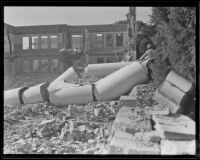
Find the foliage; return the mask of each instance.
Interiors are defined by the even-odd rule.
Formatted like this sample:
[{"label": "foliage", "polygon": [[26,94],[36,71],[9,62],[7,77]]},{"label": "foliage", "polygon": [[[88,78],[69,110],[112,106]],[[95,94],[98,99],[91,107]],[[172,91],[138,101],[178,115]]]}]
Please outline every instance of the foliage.
[{"label": "foliage", "polygon": [[151,23],[156,26],[157,32],[153,38],[153,42],[155,43],[156,47],[156,51],[154,55],[155,62],[152,67],[153,69],[153,77],[157,84],[163,81],[166,76],[171,69],[179,73],[189,80],[195,82],[196,69],[195,68],[195,42],[196,38],[195,34],[196,22],[196,12],[195,8],[191,7],[152,7]]},{"label": "foliage", "polygon": [[118,20],[120,21],[117,21],[113,24],[127,24],[127,20]]}]

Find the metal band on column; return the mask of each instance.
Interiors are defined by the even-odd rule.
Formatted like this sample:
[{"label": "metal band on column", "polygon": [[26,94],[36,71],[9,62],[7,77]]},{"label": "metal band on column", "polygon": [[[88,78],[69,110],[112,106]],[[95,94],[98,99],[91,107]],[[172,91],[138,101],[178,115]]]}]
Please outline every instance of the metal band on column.
[{"label": "metal band on column", "polygon": [[49,92],[47,88],[48,88],[50,84],[51,83],[48,82],[44,83],[44,84],[40,86],[40,90],[41,96],[45,103],[46,100],[49,104],[50,103],[49,96]]},{"label": "metal band on column", "polygon": [[96,102],[97,100],[94,93],[95,84],[94,83],[90,84],[92,85],[92,90],[93,102]]},{"label": "metal band on column", "polygon": [[18,93],[19,103],[21,104],[25,104],[24,103],[22,96],[23,92],[29,88],[30,87],[24,87],[22,88],[18,91]]}]

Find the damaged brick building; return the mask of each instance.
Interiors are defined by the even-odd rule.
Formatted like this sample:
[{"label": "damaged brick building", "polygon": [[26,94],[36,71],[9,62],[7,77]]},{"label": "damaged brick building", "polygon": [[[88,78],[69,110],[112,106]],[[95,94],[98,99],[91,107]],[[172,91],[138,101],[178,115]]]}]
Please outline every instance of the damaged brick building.
[{"label": "damaged brick building", "polygon": [[68,69],[63,67],[61,61],[63,57],[58,51],[64,48],[69,49],[78,49],[83,47],[83,41],[85,41],[85,46],[88,51],[88,55],[87,59],[89,64],[94,63],[107,63],[121,61],[124,51],[128,46],[128,41],[127,24],[117,24],[95,25],[75,26],[63,24],[59,25],[48,25],[26,26],[17,26],[17,27],[6,24],[4,24],[4,77],[8,75],[14,75],[12,76],[21,75],[47,75],[49,76],[54,75],[56,76]]}]

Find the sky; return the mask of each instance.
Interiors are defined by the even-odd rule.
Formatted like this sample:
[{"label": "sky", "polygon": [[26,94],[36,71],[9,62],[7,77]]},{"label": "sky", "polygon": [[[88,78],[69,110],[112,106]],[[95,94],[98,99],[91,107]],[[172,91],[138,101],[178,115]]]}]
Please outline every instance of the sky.
[{"label": "sky", "polygon": [[[39,25],[61,24],[76,25],[84,25],[105,24],[110,24],[115,22],[119,20],[125,20],[126,18],[126,14],[128,13],[129,7],[4,7],[4,22],[11,25],[16,26]],[[149,21],[149,16],[147,16],[151,14],[151,7],[136,7],[136,16],[137,20],[140,20],[146,23],[150,22]]]}]

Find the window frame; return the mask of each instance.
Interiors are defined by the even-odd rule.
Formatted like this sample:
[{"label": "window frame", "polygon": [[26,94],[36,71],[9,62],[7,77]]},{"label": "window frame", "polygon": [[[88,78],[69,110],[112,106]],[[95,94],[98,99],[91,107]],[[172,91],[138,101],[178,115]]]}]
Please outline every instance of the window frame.
[{"label": "window frame", "polygon": [[[50,60],[49,58],[50,64],[50,71],[51,73],[55,73],[59,72],[59,67],[60,69],[59,63],[59,59],[57,58],[51,58]],[[52,71],[52,62],[53,60],[57,60],[57,71],[56,72]]]},{"label": "window frame", "polygon": [[[117,33],[116,33],[115,37],[116,43],[116,47],[123,47],[125,45],[123,44],[124,38],[123,33]],[[117,36],[120,34],[122,35],[122,45],[118,46],[117,44],[118,44],[117,40]]]},{"label": "window frame", "polygon": [[[107,33],[106,36],[106,47],[113,47],[114,45],[114,37],[113,33]],[[107,45],[109,44],[108,41],[107,36],[110,35],[111,35],[112,39],[112,45]]]},{"label": "window frame", "polygon": [[[58,35],[54,34],[50,35],[49,34],[50,44],[50,49],[57,49],[58,47]],[[56,46],[57,47],[52,47],[52,37],[56,37],[56,44],[55,42]]]},{"label": "window frame", "polygon": [[[102,33],[96,33],[96,48],[104,48],[104,34]],[[97,37],[102,37],[101,41],[97,39],[99,38]],[[101,46],[98,46],[98,43],[100,45],[101,44]],[[100,35],[102,36],[97,36]],[[100,43],[100,42],[101,42],[102,43]]]},{"label": "window frame", "polygon": [[[72,41],[72,49],[79,49],[83,48],[83,34],[80,34],[76,33],[78,34],[73,34],[71,35],[72,39],[71,43]],[[80,44],[79,42],[80,46],[79,48],[75,48],[74,45],[73,41],[74,43],[73,38],[79,38]]]},{"label": "window frame", "polygon": [[[49,47],[49,35],[40,35],[40,49],[48,49]],[[42,40],[43,38],[41,37],[46,37],[47,41],[46,42],[46,46],[48,47],[44,48],[42,46]]]},{"label": "window frame", "polygon": [[[34,50],[40,49],[39,45],[40,46],[39,42],[40,44],[39,39],[40,36],[38,35],[32,35],[31,38],[31,49]],[[38,41],[37,42],[37,48],[33,48],[33,45],[35,45],[35,43],[33,43],[33,38],[36,37],[37,37]]]},{"label": "window frame", "polygon": [[[30,37],[28,36],[22,36],[22,50],[29,50],[30,48]],[[24,49],[24,38],[27,38],[28,42],[28,48],[26,49]]]}]

